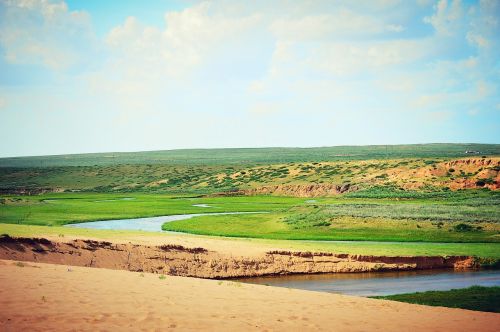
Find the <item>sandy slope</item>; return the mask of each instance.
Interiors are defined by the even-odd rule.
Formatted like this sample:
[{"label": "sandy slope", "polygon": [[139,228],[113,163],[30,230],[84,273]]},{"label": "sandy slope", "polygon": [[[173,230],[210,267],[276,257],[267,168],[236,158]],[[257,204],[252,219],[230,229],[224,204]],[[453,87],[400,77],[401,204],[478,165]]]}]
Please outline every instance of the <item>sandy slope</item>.
[{"label": "sandy slope", "polygon": [[22,267],[11,261],[0,261],[0,331],[63,330],[183,330],[226,331],[249,330],[316,331],[320,330],[337,331],[408,331],[412,330],[435,331],[498,331],[500,324],[500,314],[475,312],[456,309],[438,308],[330,294],[217,281],[167,276],[161,280],[158,275],[92,268],[74,267],[36,263],[25,263]]}]

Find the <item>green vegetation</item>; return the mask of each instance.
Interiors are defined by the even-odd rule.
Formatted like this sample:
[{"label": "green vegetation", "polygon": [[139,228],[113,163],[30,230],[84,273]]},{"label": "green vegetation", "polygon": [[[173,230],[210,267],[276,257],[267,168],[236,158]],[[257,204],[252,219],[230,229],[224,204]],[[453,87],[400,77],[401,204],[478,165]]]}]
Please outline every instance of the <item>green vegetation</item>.
[{"label": "green vegetation", "polygon": [[[82,194],[52,194],[33,196],[5,196],[0,203],[0,223],[25,224],[55,226],[78,222],[115,219],[123,219],[156,216],[197,213],[230,212],[248,212],[281,210],[301,203],[305,199],[293,198],[267,197],[225,197],[203,198],[175,197],[164,195],[131,194],[129,195],[80,193]],[[208,204],[210,207],[198,207],[197,204]]]},{"label": "green vegetation", "polygon": [[[481,264],[485,263],[491,266],[497,266],[500,261],[500,243],[439,243],[409,242],[405,243],[397,242],[369,242],[365,241],[353,242],[332,242],[260,239],[250,238],[232,238],[203,236],[204,240],[228,242],[227,246],[254,246],[260,250],[274,250],[278,248],[285,250],[325,252],[355,254],[393,256],[444,256],[459,255],[480,257]],[[30,225],[0,224],[0,233],[18,237],[58,237],[62,235],[69,238],[76,237],[94,238],[108,241],[112,240],[119,241],[147,241],[152,236],[150,232],[119,230],[100,230],[94,229],[72,228],[57,226],[50,227]],[[154,236],[172,237],[170,233],[159,233]],[[184,234],[183,236],[197,238],[197,235]]]},{"label": "green vegetation", "polygon": [[383,145],[361,146],[341,146],[314,148],[260,148],[226,149],[200,149],[134,152],[121,152],[32,157],[24,157],[4,158],[0,159],[0,167],[19,167],[23,168],[46,167],[83,166],[130,164],[161,164],[182,165],[191,164],[195,165],[262,164],[267,164],[297,162],[313,162],[382,159],[415,158],[450,158],[463,157],[466,150],[480,151],[485,156],[500,155],[500,144],[416,144],[414,145]]},{"label": "green vegetation", "polygon": [[[102,233],[91,230],[70,230],[58,226],[78,222],[181,214],[227,212],[267,212],[259,214],[233,215],[211,215],[176,221],[163,225],[164,230],[192,233],[202,235],[262,239],[258,241],[295,240],[284,243],[293,248],[331,250],[360,253],[453,254],[477,255],[497,262],[500,240],[500,192],[496,191],[500,160],[500,145],[452,144],[309,148],[183,150],[128,153],[113,153],[0,159],[0,194],[0,227],[7,233],[53,232],[54,236],[64,237],[67,233],[114,237],[129,236],[140,234],[117,231]],[[298,240],[381,241],[369,243],[314,243]],[[465,161],[450,158],[470,158],[463,153],[467,150],[481,151],[481,155]],[[314,198],[282,197],[277,195],[306,196],[326,193],[334,196]],[[46,228],[22,225],[52,226]],[[481,188],[461,190],[475,186]]]},{"label": "green vegetation", "polygon": [[[75,192],[130,192],[182,194],[200,194],[256,188],[269,185],[332,184],[340,185],[350,183],[368,191],[359,192],[359,196],[383,197],[414,197],[420,192],[431,192],[447,190],[450,183],[460,178],[470,180],[479,187],[486,187],[495,184],[496,164],[483,169],[492,172],[466,171],[458,166],[452,167],[442,164],[452,158],[466,157],[463,151],[475,149],[483,152],[485,156],[500,156],[500,145],[438,144],[417,145],[336,147],[299,149],[293,148],[241,149],[181,150],[126,153],[113,153],[15,158],[0,158],[0,193],[36,193],[58,191]],[[432,186],[436,188],[420,188],[417,192],[408,190],[421,182],[425,186]],[[413,170],[432,168],[432,172],[414,173]]]},{"label": "green vegetation", "polygon": [[325,198],[317,199],[312,203],[296,205],[264,215],[201,216],[192,219],[175,221],[163,225],[164,230],[185,232],[203,235],[281,239],[312,240],[361,240],[411,242],[500,242],[500,194],[495,192],[469,191],[450,194],[445,198],[401,200],[385,199]]},{"label": "green vegetation", "polygon": [[466,289],[453,289],[449,291],[436,291],[420,292],[408,294],[402,294],[386,296],[373,297],[375,298],[418,304],[434,306],[440,306],[465,309],[500,313],[500,287],[488,287],[474,286]]},{"label": "green vegetation", "polygon": [[163,225],[163,230],[192,233],[202,235],[280,239],[310,240],[367,241],[425,242],[500,242],[500,225],[496,223],[481,223],[483,231],[463,232],[454,230],[455,223],[451,222],[443,226],[432,221],[420,222],[409,220],[393,220],[386,218],[363,218],[341,217],[330,220],[325,213],[311,214],[302,214],[290,216],[282,212],[268,214],[207,216],[196,217],[188,220],[181,220],[167,223]]},{"label": "green vegetation", "polygon": [[164,225],[164,230],[185,232],[204,235],[300,240],[343,240],[417,242],[500,242],[500,214],[499,193],[487,191],[467,191],[467,195],[459,192],[454,194],[456,199],[452,200],[450,195],[445,199],[363,199],[344,196],[314,199],[270,196],[222,197],[178,197],[165,195],[139,194],[50,194],[34,196],[4,196],[0,205],[0,223],[57,226],[75,222],[195,213],[238,212],[268,212],[260,214],[232,215],[209,215],[171,222]]}]

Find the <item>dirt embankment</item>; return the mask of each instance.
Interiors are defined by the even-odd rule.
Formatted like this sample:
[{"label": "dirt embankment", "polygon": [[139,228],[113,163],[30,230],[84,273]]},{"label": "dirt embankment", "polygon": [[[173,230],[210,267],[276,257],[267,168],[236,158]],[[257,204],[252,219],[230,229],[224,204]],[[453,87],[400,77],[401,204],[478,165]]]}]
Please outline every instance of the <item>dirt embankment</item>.
[{"label": "dirt embankment", "polygon": [[50,193],[60,193],[65,192],[65,188],[36,187],[0,187],[0,194],[11,195],[28,195],[28,196],[45,194]]},{"label": "dirt embankment", "polygon": [[474,174],[471,177],[466,179],[458,177],[450,184],[450,188],[454,190],[467,188],[482,187],[492,190],[496,190],[500,189],[500,159],[490,159],[492,158],[485,159],[481,158],[473,159],[468,159],[456,160],[444,163],[444,167],[449,171],[453,170],[453,173],[460,174]]},{"label": "dirt embankment", "polygon": [[264,186],[256,188],[239,190],[236,191],[224,192],[212,195],[213,196],[225,196],[246,195],[250,196],[255,195],[274,195],[281,196],[304,197],[304,198],[311,197],[333,196],[356,190],[359,188],[348,183],[340,185],[332,184],[304,184],[276,185]]},{"label": "dirt embankment", "polygon": [[493,190],[500,190],[500,158],[466,158],[442,162],[416,169],[394,169],[388,171],[389,181],[396,183],[406,189],[418,189],[427,185],[431,185],[439,187],[447,187],[453,190],[467,189],[486,188]]},{"label": "dirt embankment", "polygon": [[244,277],[285,274],[351,272],[452,268],[460,269],[476,267],[477,263],[470,257],[461,256],[449,257],[383,257],[325,253],[271,251],[256,257],[230,256],[200,248],[188,248],[178,245],[151,246],[134,244],[112,243],[104,241],[84,240],[74,240],[67,242],[60,242],[37,238],[14,238],[4,235],[0,240],[0,259],[41,262],[89,267],[94,267],[143,272],[159,273],[168,275],[207,278],[223,278]]}]

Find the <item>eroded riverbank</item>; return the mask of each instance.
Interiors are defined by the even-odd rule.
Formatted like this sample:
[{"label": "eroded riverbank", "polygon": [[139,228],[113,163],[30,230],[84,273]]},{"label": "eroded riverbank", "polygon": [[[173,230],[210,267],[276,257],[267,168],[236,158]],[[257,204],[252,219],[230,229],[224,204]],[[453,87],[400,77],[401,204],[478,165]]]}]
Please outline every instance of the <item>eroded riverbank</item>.
[{"label": "eroded riverbank", "polygon": [[0,259],[38,262],[145,272],[204,278],[228,278],[296,274],[385,271],[403,271],[446,268],[465,269],[479,267],[474,257],[464,256],[441,257],[437,256],[395,257],[340,254],[317,252],[269,251],[260,255],[246,256],[237,256],[226,253],[199,248],[188,248],[180,245],[168,244],[158,246],[129,243],[112,243],[107,241],[81,240],[59,241],[40,238],[20,238],[5,236],[0,238]]}]

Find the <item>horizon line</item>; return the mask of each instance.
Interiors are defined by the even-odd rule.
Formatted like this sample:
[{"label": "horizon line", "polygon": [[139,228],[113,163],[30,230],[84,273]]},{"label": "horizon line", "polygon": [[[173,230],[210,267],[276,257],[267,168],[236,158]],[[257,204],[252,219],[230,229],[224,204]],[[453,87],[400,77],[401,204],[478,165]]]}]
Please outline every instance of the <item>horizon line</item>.
[{"label": "horizon line", "polygon": [[47,157],[70,156],[101,154],[114,154],[145,153],[156,152],[200,150],[233,150],[238,149],[242,150],[273,149],[319,149],[324,148],[347,147],[366,147],[389,146],[401,146],[434,145],[443,145],[447,144],[452,145],[500,145],[500,143],[488,143],[466,142],[430,142],[428,143],[413,143],[391,144],[347,144],[335,145],[313,146],[272,146],[250,147],[215,147],[207,148],[203,147],[189,148],[181,148],[146,150],[113,151],[91,152],[63,153],[38,155],[1,156],[0,159],[26,158]]}]

